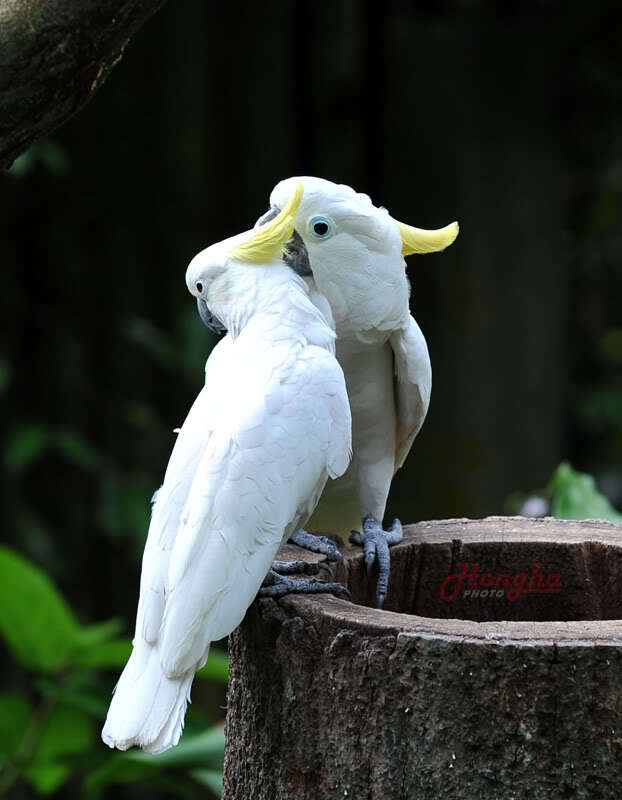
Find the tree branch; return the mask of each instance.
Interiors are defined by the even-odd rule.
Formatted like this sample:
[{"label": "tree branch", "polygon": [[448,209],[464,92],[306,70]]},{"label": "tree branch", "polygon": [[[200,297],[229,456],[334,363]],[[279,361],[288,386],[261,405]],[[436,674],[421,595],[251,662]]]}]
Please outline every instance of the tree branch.
[{"label": "tree branch", "polygon": [[0,5],[0,168],[5,168],[37,139],[47,134],[68,120],[84,106],[98,90],[122,56],[129,38],[164,4],[165,0],[4,0]]}]

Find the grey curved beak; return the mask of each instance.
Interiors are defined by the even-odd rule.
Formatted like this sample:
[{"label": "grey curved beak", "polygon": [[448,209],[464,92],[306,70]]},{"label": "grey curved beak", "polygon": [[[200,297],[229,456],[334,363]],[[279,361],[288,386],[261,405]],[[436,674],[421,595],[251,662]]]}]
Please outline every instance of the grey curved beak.
[{"label": "grey curved beak", "polygon": [[226,333],[227,329],[216,316],[211,313],[205,301],[200,298],[197,298],[197,306],[200,318],[209,330],[218,335],[222,335]]},{"label": "grey curved beak", "polygon": [[280,209],[273,205],[270,209],[258,218],[253,228],[257,228],[271,221],[279,215]]}]

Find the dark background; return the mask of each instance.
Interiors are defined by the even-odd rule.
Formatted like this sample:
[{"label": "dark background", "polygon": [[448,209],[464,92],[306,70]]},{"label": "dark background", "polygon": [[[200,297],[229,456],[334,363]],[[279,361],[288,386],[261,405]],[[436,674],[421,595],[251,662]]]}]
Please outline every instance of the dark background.
[{"label": "dark background", "polygon": [[413,311],[427,338],[435,374],[429,416],[392,491],[387,512],[404,520],[504,513],[511,493],[542,488],[562,458],[595,475],[613,501],[622,501],[622,315],[619,310],[622,246],[619,212],[622,201],[622,62],[619,52],[619,3],[495,2],[472,0],[437,2],[271,2],[246,5],[178,0],[165,6],[136,36],[107,83],[85,110],[0,177],[2,312],[0,371],[4,539],[52,575],[83,620],[119,616],[132,625],[150,497],[161,481],[174,436],[202,382],[204,361],[214,341],[200,322],[184,283],[185,266],[200,248],[253,225],[278,179],[304,173],[351,184],[405,222],[432,229],[458,218],[462,230],[456,243],[442,254],[409,258]]}]

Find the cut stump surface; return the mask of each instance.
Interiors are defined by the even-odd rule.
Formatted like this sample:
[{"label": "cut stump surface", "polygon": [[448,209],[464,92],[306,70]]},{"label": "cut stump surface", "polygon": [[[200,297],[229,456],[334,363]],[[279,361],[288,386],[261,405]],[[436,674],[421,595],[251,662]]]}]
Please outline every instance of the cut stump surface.
[{"label": "cut stump surface", "polygon": [[[336,576],[351,591],[351,601],[328,596],[296,596],[255,602],[230,640],[231,656],[224,797],[228,800],[318,800],[347,797],[369,800],[413,800],[439,798],[617,798],[622,797],[622,529],[608,522],[496,517],[424,522],[406,527],[404,541],[392,549],[391,580],[384,611],[374,610],[375,575],[366,575],[360,548],[348,550]],[[299,549],[285,546],[278,558],[301,558]]]}]

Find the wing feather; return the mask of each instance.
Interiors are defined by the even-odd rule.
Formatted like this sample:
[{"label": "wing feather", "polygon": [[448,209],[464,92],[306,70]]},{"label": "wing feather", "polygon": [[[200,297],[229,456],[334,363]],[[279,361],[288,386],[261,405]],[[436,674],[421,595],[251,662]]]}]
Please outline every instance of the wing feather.
[{"label": "wing feather", "polygon": [[154,643],[158,636],[164,610],[166,584],[169,559],[178,530],[181,512],[186,502],[200,460],[207,446],[216,419],[212,409],[211,396],[216,392],[232,343],[231,337],[224,337],[212,351],[206,365],[206,382],[191,408],[177,436],[166,471],[162,487],[154,495],[152,515],[143,556],[136,630],[148,643]]},{"label": "wing feather", "polygon": [[256,594],[284,537],[308,519],[330,473],[341,474],[349,462],[351,421],[343,373],[334,358],[321,348],[309,347],[283,370],[272,369],[269,386],[258,387],[230,405],[230,413],[213,434],[197,469],[181,518],[180,530],[174,544],[169,566],[166,604],[161,632],[161,660],[166,676],[182,674],[199,659],[210,641],[222,638],[238,625]]},{"label": "wing feather", "polygon": [[396,410],[396,434],[395,471],[401,467],[406,458],[414,440],[424,421],[429,405],[431,389],[431,365],[428,351],[424,336],[414,318],[410,316],[408,326],[395,332],[390,338],[390,342],[394,357],[394,386]]}]

